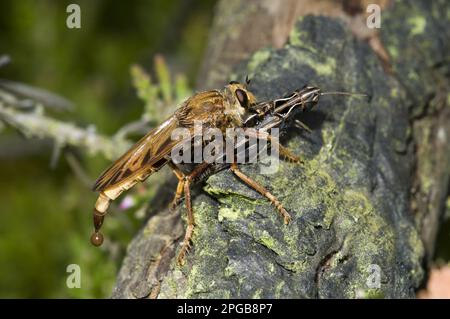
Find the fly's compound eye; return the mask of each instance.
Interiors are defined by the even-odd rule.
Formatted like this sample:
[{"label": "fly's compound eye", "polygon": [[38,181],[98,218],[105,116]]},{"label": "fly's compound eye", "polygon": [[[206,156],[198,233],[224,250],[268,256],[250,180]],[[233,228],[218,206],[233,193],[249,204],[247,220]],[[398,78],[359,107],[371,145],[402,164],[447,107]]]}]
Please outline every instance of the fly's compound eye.
[{"label": "fly's compound eye", "polygon": [[242,107],[247,108],[248,104],[248,97],[245,91],[241,89],[237,89],[235,92],[237,98],[239,102]]}]

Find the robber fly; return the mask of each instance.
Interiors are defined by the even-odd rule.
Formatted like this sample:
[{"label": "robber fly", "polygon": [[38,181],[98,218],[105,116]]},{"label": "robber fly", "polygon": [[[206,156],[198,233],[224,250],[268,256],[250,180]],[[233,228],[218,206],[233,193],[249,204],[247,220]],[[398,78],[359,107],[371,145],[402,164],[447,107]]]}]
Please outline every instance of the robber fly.
[{"label": "robber fly", "polygon": [[[190,248],[195,222],[191,202],[190,190],[192,185],[217,172],[227,167],[243,182],[264,196],[273,204],[284,219],[284,223],[288,224],[291,218],[289,214],[280,202],[268,190],[246,175],[239,169],[237,163],[231,163],[226,166],[204,162],[196,165],[187,173],[171,159],[171,152],[181,141],[171,139],[171,133],[178,128],[186,128],[193,132],[194,128],[194,121],[201,121],[206,128],[217,128],[224,132],[228,128],[252,127],[253,137],[266,140],[271,143],[277,143],[267,131],[271,128],[284,126],[298,110],[310,110],[318,101],[320,96],[325,94],[315,87],[305,87],[284,98],[257,103],[255,96],[247,89],[248,79],[245,84],[232,81],[221,90],[215,90],[198,93],[189,98],[176,110],[174,114],[142,138],[128,151],[103,172],[95,183],[93,190],[99,192],[99,196],[96,202],[93,214],[94,232],[91,237],[91,243],[96,246],[103,244],[103,235],[99,232],[111,201],[115,200],[119,195],[159,170],[167,164],[178,179],[175,195],[170,207],[174,210],[184,196],[187,213],[187,226],[181,249],[177,259],[178,264],[183,264],[185,255]],[[278,144],[280,155],[293,162],[300,162],[300,158],[293,154],[286,148]]]}]

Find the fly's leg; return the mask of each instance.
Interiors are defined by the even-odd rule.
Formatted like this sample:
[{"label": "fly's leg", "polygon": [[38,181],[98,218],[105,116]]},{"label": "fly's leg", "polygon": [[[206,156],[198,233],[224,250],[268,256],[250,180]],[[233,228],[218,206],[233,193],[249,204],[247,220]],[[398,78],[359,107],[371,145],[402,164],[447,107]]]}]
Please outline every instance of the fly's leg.
[{"label": "fly's leg", "polygon": [[185,179],[184,181],[184,178],[178,181],[176,192],[173,200],[169,207],[170,211],[174,211],[177,207],[181,201],[181,199],[184,193]]},{"label": "fly's leg", "polygon": [[290,222],[291,218],[289,214],[283,206],[274,195],[271,194],[268,190],[258,183],[246,175],[239,169],[237,164],[233,163],[230,168],[233,173],[242,181],[265,197],[274,205],[283,218],[286,225]]},{"label": "fly's leg", "polygon": [[172,162],[169,162],[168,164],[176,176],[178,180],[178,182],[175,195],[170,205],[169,206],[169,210],[173,212],[179,204],[184,193],[185,178],[185,174]]},{"label": "fly's leg", "polygon": [[183,265],[185,261],[185,257],[191,247],[191,241],[195,225],[195,221],[193,213],[191,198],[190,188],[193,181],[207,169],[211,165],[205,162],[200,164],[188,175],[186,175],[177,168],[173,163],[169,164],[172,168],[177,176],[180,176],[176,194],[173,203],[178,202],[184,192],[186,209],[187,211],[187,226],[185,234],[180,251],[177,258],[177,262],[179,265]]},{"label": "fly's leg", "polygon": [[184,263],[185,256],[188,252],[191,247],[191,240],[193,232],[195,226],[195,222],[193,214],[191,202],[190,187],[190,179],[187,175],[184,185],[185,203],[187,211],[187,226],[185,234],[180,251],[177,258],[177,263],[182,266]]},{"label": "fly's leg", "polygon": [[281,156],[282,156],[286,159],[291,162],[298,163],[303,163],[303,162],[300,157],[294,154],[287,148],[282,145],[272,137],[269,133],[256,130],[252,129],[248,130],[246,130],[246,134],[250,137],[252,137],[265,140],[271,143],[277,147]]}]

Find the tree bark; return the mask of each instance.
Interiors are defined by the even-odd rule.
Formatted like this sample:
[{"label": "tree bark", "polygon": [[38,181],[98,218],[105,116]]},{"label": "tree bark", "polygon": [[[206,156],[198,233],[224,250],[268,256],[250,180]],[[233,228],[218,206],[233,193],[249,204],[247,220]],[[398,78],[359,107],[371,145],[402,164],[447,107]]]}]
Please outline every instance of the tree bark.
[{"label": "tree bark", "polygon": [[[259,298],[305,298],[412,297],[424,278],[424,262],[433,255],[435,237],[448,191],[450,163],[449,60],[448,10],[445,1],[418,1],[383,3],[382,22],[379,32],[355,32],[354,24],[364,17],[362,3],[344,2],[343,10],[322,10],[332,17],[306,15],[295,19],[306,10],[296,9],[297,1],[290,2],[288,10],[278,3],[263,1],[246,5],[249,1],[223,1],[219,3],[203,70],[206,87],[223,85],[227,77],[242,78],[249,73],[252,79],[251,88],[259,99],[276,98],[308,84],[319,86],[325,91],[343,90],[370,94],[370,100],[324,95],[314,111],[302,114],[301,119],[314,131],[310,134],[293,128],[281,142],[305,159],[303,165],[282,162],[277,174],[260,175],[259,165],[245,165],[240,168],[275,194],[293,216],[293,221],[286,227],[274,208],[263,198],[238,181],[229,171],[223,171],[209,178],[195,196],[193,203],[196,225],[192,250],[184,267],[176,266],[174,259],[184,228],[180,218],[184,213],[184,206],[174,215],[165,211],[151,218],[131,243],[112,296],[118,298]],[[276,26],[281,20],[284,27]],[[289,19],[279,19],[287,14]]]}]

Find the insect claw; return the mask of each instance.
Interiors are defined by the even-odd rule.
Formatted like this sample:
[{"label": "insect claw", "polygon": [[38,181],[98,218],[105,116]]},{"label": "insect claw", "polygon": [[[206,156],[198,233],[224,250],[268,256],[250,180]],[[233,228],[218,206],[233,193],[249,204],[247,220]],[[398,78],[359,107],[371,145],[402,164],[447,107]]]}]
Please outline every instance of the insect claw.
[{"label": "insect claw", "polygon": [[181,252],[180,254],[177,258],[177,263],[179,266],[183,266],[185,263],[184,256],[185,255],[181,256]]},{"label": "insect claw", "polygon": [[291,219],[290,215],[288,215],[284,217],[284,224],[287,225],[290,223]]},{"label": "insect claw", "polygon": [[185,258],[186,254],[189,254],[189,250],[187,250],[185,246],[183,246],[177,258],[177,263],[179,266],[183,266],[185,263]]}]

